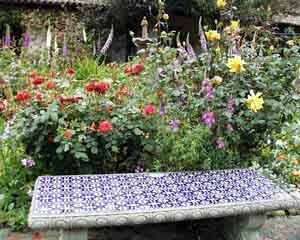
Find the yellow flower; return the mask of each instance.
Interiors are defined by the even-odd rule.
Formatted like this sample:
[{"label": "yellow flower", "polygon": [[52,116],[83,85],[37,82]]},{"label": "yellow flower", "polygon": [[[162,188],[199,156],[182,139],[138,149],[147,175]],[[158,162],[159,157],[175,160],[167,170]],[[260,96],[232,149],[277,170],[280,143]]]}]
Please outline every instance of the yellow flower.
[{"label": "yellow flower", "polygon": [[205,33],[208,40],[209,41],[215,42],[220,40],[221,38],[220,32],[219,34],[216,30],[211,30]]},{"label": "yellow flower", "polygon": [[163,38],[167,38],[167,32],[166,31],[162,31],[161,34],[161,36],[159,37]]},{"label": "yellow flower", "polygon": [[256,113],[257,112],[260,110],[264,109],[263,108],[264,101],[262,97],[261,98],[262,93],[259,93],[255,94],[253,90],[250,90],[250,95],[248,95],[248,97],[246,101],[247,107],[251,110]]},{"label": "yellow flower", "polygon": [[222,77],[218,76],[214,76],[216,77],[212,78],[212,80],[211,80],[214,85],[220,85],[223,81]]},{"label": "yellow flower", "polygon": [[224,8],[226,5],[227,4],[225,0],[217,0],[216,4],[218,8]]},{"label": "yellow flower", "polygon": [[300,171],[298,170],[294,170],[292,173],[293,176],[295,177],[299,177],[300,175]]},{"label": "yellow flower", "polygon": [[280,161],[284,161],[288,159],[287,158],[286,155],[282,154],[280,154],[280,155],[276,157],[276,160]]},{"label": "yellow flower", "polygon": [[231,58],[229,59],[227,65],[232,73],[241,73],[245,71],[245,69],[243,65],[246,63],[240,58],[242,57],[238,56],[235,56],[237,57]]},{"label": "yellow flower", "polygon": [[294,160],[293,159],[292,164],[297,165],[299,164],[299,161],[298,160]]},{"label": "yellow flower", "polygon": [[272,51],[274,50],[274,46],[272,45],[268,48]]},{"label": "yellow flower", "polygon": [[240,27],[240,22],[238,21],[231,21],[231,28],[239,29]]},{"label": "yellow flower", "polygon": [[295,44],[293,40],[289,40],[288,42],[287,40],[287,43],[289,47],[293,47]]},{"label": "yellow flower", "polygon": [[169,19],[169,15],[166,13],[163,14],[163,19],[166,21],[170,20]]}]

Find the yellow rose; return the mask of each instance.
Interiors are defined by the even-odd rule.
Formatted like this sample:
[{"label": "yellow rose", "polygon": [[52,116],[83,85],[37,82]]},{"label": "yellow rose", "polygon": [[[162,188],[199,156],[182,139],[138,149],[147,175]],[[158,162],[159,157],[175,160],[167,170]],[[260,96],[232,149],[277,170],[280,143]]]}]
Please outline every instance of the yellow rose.
[{"label": "yellow rose", "polygon": [[218,8],[224,8],[227,4],[228,3],[224,0],[217,0],[216,4]]},{"label": "yellow rose", "polygon": [[256,113],[257,112],[260,110],[264,109],[263,108],[264,101],[262,97],[261,98],[262,93],[259,93],[255,94],[253,90],[250,90],[250,95],[248,95],[248,97],[246,101],[246,104],[249,109]]},{"label": "yellow rose", "polygon": [[216,77],[212,78],[212,80],[211,80],[214,85],[221,85],[221,84],[223,81],[222,77],[218,76],[214,76]]},{"label": "yellow rose", "polygon": [[240,58],[242,57],[238,56],[235,56],[237,57],[231,58],[229,59],[227,65],[230,70],[230,72],[235,73],[241,73],[245,71],[245,69],[243,65],[246,63]]},{"label": "yellow rose", "polygon": [[169,15],[166,13],[163,14],[163,19],[166,21],[170,20],[169,19]]},{"label": "yellow rose", "polygon": [[276,159],[276,160],[280,161],[284,161],[288,159],[287,158],[286,155],[282,154],[281,154],[277,156]]},{"label": "yellow rose", "polygon": [[299,161],[298,160],[294,160],[293,159],[292,164],[297,165],[299,164]]},{"label": "yellow rose", "polygon": [[289,47],[293,47],[295,44],[293,40],[289,40],[288,42],[287,40],[287,43]]},{"label": "yellow rose", "polygon": [[239,29],[240,27],[240,22],[238,21],[231,21],[231,28],[234,28]]},{"label": "yellow rose", "polygon": [[208,41],[215,42],[220,40],[221,38],[220,32],[219,34],[216,30],[211,30],[205,33],[208,40]]},{"label": "yellow rose", "polygon": [[300,175],[300,171],[298,170],[294,170],[292,173],[293,176],[295,177],[299,177]]}]

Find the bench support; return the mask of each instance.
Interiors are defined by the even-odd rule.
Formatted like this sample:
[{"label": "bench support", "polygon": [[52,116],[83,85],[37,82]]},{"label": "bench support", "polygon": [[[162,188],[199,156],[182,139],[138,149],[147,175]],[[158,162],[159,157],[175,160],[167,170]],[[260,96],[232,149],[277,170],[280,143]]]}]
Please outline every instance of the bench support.
[{"label": "bench support", "polygon": [[61,230],[59,240],[88,240],[88,230]]},{"label": "bench support", "polygon": [[266,215],[250,215],[246,216],[241,216],[233,217],[229,219],[225,219],[224,229],[224,233],[226,240],[262,240],[262,238],[259,231],[264,224],[266,219]]}]

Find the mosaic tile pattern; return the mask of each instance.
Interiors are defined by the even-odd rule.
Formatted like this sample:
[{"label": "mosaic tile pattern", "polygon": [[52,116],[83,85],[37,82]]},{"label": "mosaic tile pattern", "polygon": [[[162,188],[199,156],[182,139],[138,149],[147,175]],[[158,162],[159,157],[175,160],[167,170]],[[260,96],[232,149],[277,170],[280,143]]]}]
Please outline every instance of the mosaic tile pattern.
[{"label": "mosaic tile pattern", "polygon": [[155,211],[172,209],[197,208],[211,206],[215,207],[229,204],[277,201],[281,199],[291,199],[291,197],[265,177],[253,170],[231,170],[227,171],[199,172],[165,173],[167,174],[131,174],[109,175],[73,176],[44,176],[39,178],[36,184],[31,212],[31,217],[38,216],[76,216],[94,214],[104,215],[108,213],[117,213]]}]

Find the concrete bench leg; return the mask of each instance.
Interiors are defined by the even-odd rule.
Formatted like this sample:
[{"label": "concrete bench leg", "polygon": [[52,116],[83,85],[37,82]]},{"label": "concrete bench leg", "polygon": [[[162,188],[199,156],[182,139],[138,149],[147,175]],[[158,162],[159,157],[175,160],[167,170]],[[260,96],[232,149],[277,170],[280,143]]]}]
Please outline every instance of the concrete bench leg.
[{"label": "concrete bench leg", "polygon": [[246,216],[239,216],[231,218],[227,220],[224,221],[226,221],[224,225],[224,233],[226,240],[263,240],[259,232],[261,228],[264,224],[266,220],[266,216],[264,215],[250,215]]},{"label": "concrete bench leg", "polygon": [[88,230],[61,230],[60,232],[60,236],[59,240],[88,240]]}]

